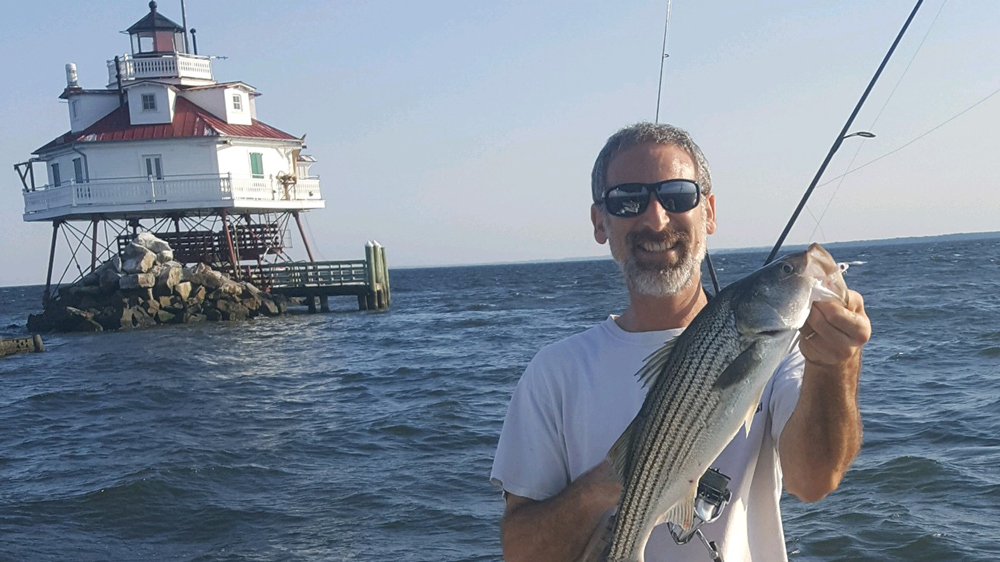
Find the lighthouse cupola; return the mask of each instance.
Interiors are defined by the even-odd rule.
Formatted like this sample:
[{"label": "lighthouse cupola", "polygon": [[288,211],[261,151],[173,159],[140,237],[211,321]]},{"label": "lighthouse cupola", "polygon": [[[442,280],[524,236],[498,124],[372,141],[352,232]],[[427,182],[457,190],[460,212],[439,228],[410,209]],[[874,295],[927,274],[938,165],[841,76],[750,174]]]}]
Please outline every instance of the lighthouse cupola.
[{"label": "lighthouse cupola", "polygon": [[189,53],[186,29],[160,13],[156,1],[150,1],[148,14],[124,31],[130,36],[132,54],[125,54],[108,61],[109,80],[107,85],[108,89],[119,89],[123,83],[139,80],[153,80],[179,86],[201,86],[215,84],[211,58]]}]

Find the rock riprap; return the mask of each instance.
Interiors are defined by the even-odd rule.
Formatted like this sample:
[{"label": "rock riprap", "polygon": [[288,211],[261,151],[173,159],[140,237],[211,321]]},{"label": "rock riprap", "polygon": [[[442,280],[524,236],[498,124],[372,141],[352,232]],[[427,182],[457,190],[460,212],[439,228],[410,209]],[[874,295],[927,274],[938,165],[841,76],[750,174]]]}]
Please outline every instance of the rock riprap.
[{"label": "rock riprap", "polygon": [[250,283],[233,281],[228,275],[203,264],[187,267],[173,260],[173,251],[166,242],[146,231],[137,235],[120,256],[114,256],[72,285],[60,288],[57,295],[47,302],[43,314],[28,316],[28,330],[32,332],[62,332],[116,330],[148,327],[153,325],[210,321],[244,320],[260,315],[275,316],[286,312],[287,302],[284,297],[262,291]]}]

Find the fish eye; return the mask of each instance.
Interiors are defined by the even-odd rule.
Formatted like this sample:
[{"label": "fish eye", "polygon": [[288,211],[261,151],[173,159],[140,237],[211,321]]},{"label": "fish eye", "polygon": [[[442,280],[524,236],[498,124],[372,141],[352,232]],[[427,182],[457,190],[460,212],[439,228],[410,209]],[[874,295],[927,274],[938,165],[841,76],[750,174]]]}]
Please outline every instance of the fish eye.
[{"label": "fish eye", "polygon": [[794,267],[791,265],[787,263],[783,263],[781,267],[782,272],[786,274],[790,274],[794,272]]}]

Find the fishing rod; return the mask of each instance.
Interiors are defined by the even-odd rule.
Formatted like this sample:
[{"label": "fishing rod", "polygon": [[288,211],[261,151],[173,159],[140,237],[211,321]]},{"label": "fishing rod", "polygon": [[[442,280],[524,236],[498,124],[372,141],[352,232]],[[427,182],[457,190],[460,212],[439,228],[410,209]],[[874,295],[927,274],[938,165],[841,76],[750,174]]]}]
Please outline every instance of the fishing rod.
[{"label": "fishing rod", "polygon": [[850,116],[835,140],[830,150],[785,227],[764,263],[766,265],[772,262],[784,241],[833,157],[845,139],[854,136],[858,136],[872,138],[874,134],[867,132],[861,132],[848,134],[848,131],[891,57],[914,17],[922,4],[924,0],[917,0],[916,4],[898,34]]},{"label": "fishing rod", "polygon": [[671,2],[668,0],[667,6],[663,39],[663,44],[661,50],[660,68],[655,117],[654,123],[658,124],[660,106],[662,89],[664,62],[669,56],[666,51],[666,46],[669,23]]},{"label": "fishing rod", "polygon": [[[670,56],[666,51],[671,7],[671,1],[668,0],[667,4],[662,46],[661,49],[660,66],[658,88],[654,123],[658,124],[661,103],[664,66],[665,60]],[[708,271],[716,294],[720,291],[720,287],[716,272],[709,253],[706,248],[705,259]]]}]

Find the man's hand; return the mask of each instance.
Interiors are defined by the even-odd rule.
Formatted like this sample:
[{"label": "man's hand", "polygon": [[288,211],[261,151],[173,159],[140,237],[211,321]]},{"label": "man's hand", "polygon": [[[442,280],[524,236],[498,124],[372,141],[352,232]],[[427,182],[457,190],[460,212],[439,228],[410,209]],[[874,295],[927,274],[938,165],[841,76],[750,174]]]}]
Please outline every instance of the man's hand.
[{"label": "man's hand", "polygon": [[800,349],[806,361],[799,401],[781,436],[779,447],[782,470],[786,489],[804,501],[818,501],[837,488],[843,476],[860,449],[862,428],[857,401],[858,383],[861,367],[862,348],[871,337],[871,324],[865,312],[863,298],[856,291],[849,291],[847,306],[832,302],[815,302],[805,325],[801,330]]},{"label": "man's hand", "polygon": [[557,495],[542,501],[537,501],[511,494],[506,495],[506,508],[501,527],[501,540],[504,558],[508,562],[544,560],[557,562],[562,561],[570,562],[579,559],[606,512],[619,502],[621,491],[621,485],[609,461],[605,460],[578,478]]},{"label": "man's hand", "polygon": [[819,366],[834,367],[856,359],[860,363],[861,348],[871,337],[871,325],[864,309],[863,297],[855,291],[848,291],[848,301],[846,307],[834,302],[814,302],[806,323],[801,330],[800,351],[809,363]]}]

